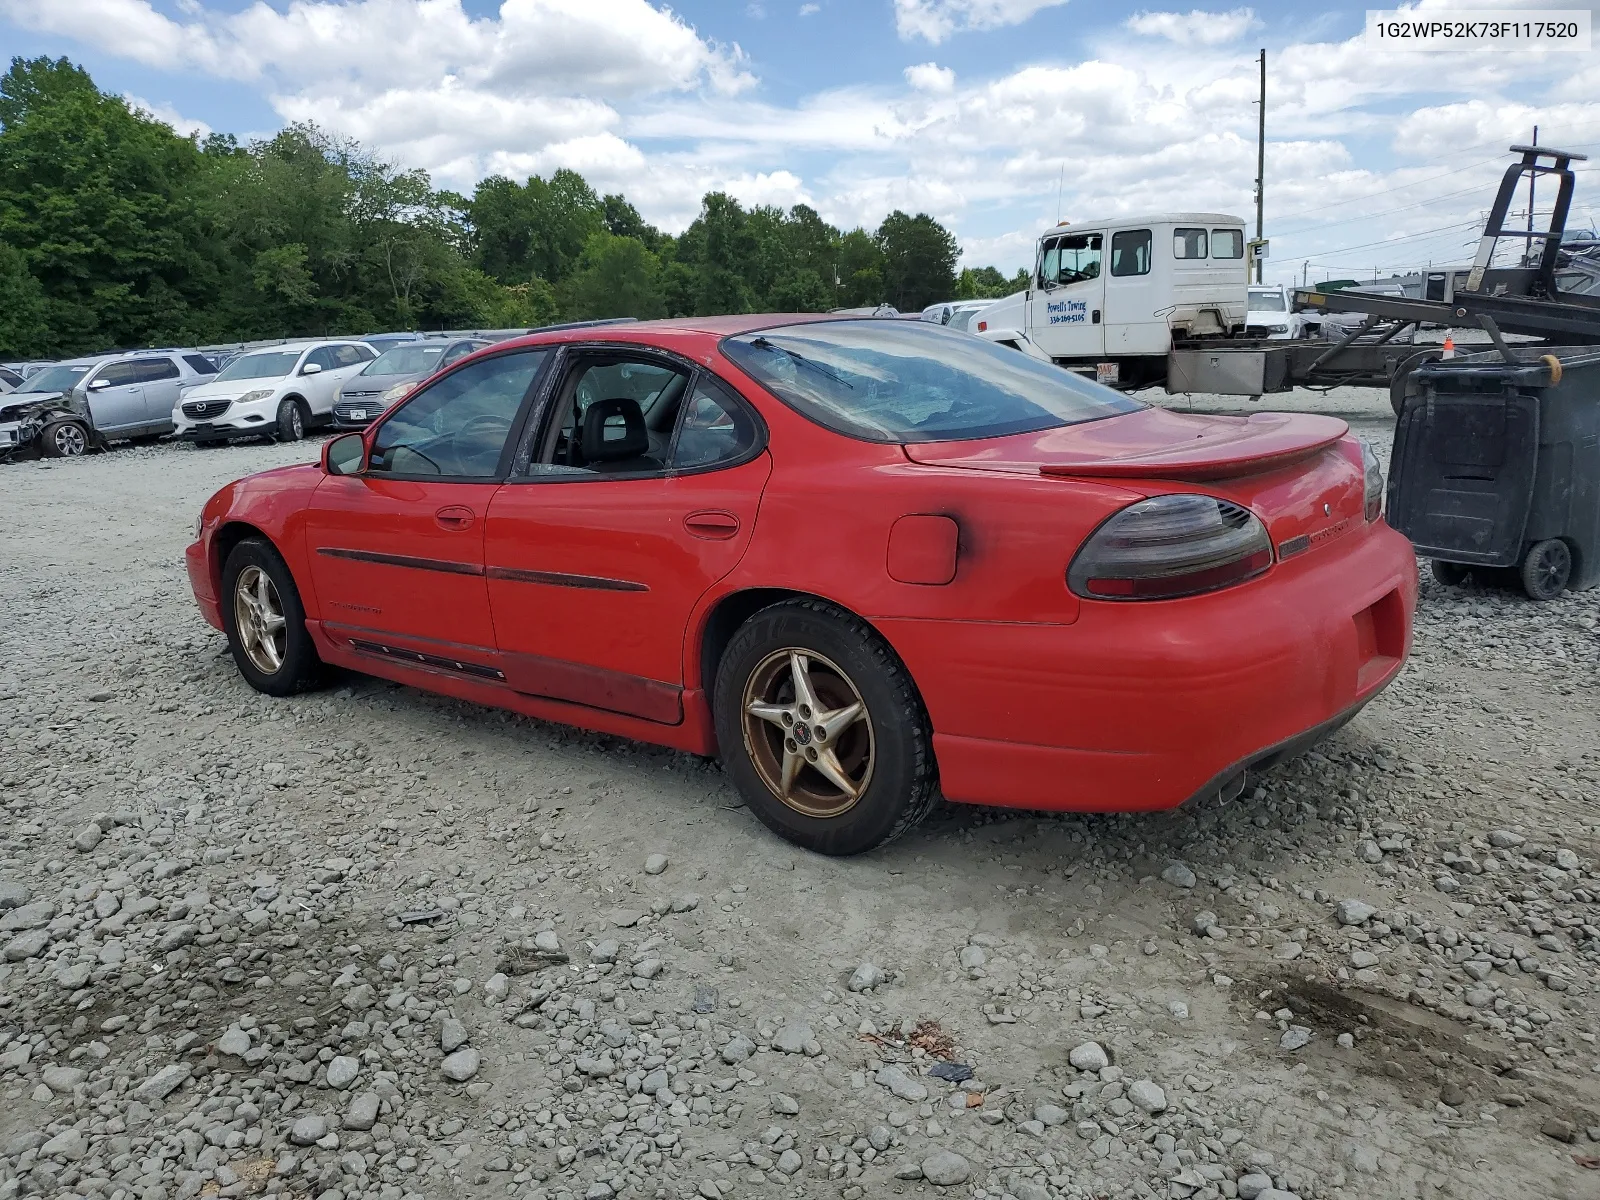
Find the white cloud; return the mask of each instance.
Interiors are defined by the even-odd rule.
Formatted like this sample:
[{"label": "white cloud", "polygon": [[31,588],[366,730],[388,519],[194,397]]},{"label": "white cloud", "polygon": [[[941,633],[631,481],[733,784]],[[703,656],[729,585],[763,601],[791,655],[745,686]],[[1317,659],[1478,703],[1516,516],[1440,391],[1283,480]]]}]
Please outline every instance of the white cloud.
[{"label": "white cloud", "polygon": [[919,37],[936,45],[959,32],[986,30],[1020,24],[1041,10],[1066,4],[1068,0],[893,0],[897,32],[904,41]]},{"label": "white cloud", "polygon": [[904,72],[904,77],[913,89],[922,92],[944,94],[952,91],[955,83],[955,71],[930,62],[907,67]]},{"label": "white cloud", "polygon": [[821,5],[816,3],[805,3],[800,6],[797,14],[801,17],[805,17],[813,15],[821,11]]},{"label": "white cloud", "polygon": [[1129,18],[1124,24],[1130,31],[1144,36],[1157,37],[1184,44],[1221,45],[1235,40],[1260,25],[1252,9],[1241,8],[1225,12],[1191,11],[1187,14],[1175,12],[1141,12]]}]

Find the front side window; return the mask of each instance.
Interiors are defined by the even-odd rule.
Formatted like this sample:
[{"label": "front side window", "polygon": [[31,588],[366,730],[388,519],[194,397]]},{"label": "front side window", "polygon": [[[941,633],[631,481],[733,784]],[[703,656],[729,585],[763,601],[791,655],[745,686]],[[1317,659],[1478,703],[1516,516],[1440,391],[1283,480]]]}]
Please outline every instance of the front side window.
[{"label": "front side window", "polygon": [[927,323],[872,320],[839,320],[793,325],[731,337],[721,343],[725,355],[785,404],[828,429],[869,442],[904,443],[976,439],[1055,428],[1139,410],[1144,406],[1120,393],[1004,347]]},{"label": "front side window", "polygon": [[198,354],[184,355],[184,360],[197,374],[208,375],[215,374],[217,370],[216,366],[208,359]]},{"label": "front side window", "polygon": [[1111,261],[1110,272],[1112,276],[1120,277],[1144,275],[1150,273],[1153,237],[1149,229],[1120,231],[1113,234],[1111,245]]},{"label": "front side window", "polygon": [[138,382],[140,378],[139,364],[131,361],[110,363],[100,370],[90,382],[91,387],[115,387],[128,385]]},{"label": "front side window", "polygon": [[451,346],[445,351],[439,366],[448,366],[481,348],[489,343],[461,342]]},{"label": "front side window", "polygon": [[1176,228],[1174,232],[1173,253],[1175,258],[1181,260],[1203,259],[1207,257],[1207,234],[1205,229],[1195,228]]},{"label": "front side window", "polygon": [[268,378],[278,378],[291,374],[299,360],[300,350],[267,352],[243,355],[233,360],[215,377],[215,381],[250,380]]},{"label": "front side window", "polygon": [[1067,286],[1096,278],[1100,275],[1102,235],[1097,233],[1064,237],[1053,243],[1046,253],[1043,275],[1043,287]]},{"label": "front side window", "polygon": [[1241,259],[1244,253],[1244,236],[1242,230],[1233,228],[1211,230],[1211,257],[1218,259]]},{"label": "front side window", "polygon": [[305,366],[316,365],[325,370],[332,370],[337,364],[336,352],[338,348],[331,346],[322,346],[312,351],[305,360]]},{"label": "front side window", "polygon": [[488,358],[444,377],[407,399],[378,429],[366,471],[378,475],[441,476],[466,479],[495,478],[511,427],[549,351],[533,349]]},{"label": "front side window", "polygon": [[701,373],[683,409],[670,460],[673,470],[704,469],[743,458],[755,448],[760,432],[745,408],[718,382]]}]

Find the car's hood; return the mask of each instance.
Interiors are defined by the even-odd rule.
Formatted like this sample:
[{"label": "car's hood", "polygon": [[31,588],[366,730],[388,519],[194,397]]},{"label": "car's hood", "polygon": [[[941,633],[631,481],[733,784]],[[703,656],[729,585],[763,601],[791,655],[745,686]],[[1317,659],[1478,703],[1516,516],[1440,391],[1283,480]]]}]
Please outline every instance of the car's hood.
[{"label": "car's hood", "polygon": [[59,404],[65,401],[67,392],[23,392],[19,391],[0,396],[0,419],[15,420],[28,409],[47,404]]},{"label": "car's hood", "polygon": [[1219,479],[1257,473],[1308,458],[1342,438],[1348,431],[1347,423],[1336,418],[1305,414],[1262,413],[1245,417],[1184,414],[1159,408],[1149,409],[1064,427],[972,441],[907,444],[904,450],[913,461],[930,465],[1054,476],[1139,479]]},{"label": "car's hood", "polygon": [[274,389],[280,386],[287,377],[273,377],[258,379],[241,379],[225,381],[210,381],[183,388],[182,397],[185,401],[216,398],[235,398],[249,391]]},{"label": "car's hood", "polygon": [[1287,323],[1291,314],[1287,312],[1276,310],[1251,309],[1247,311],[1246,323],[1257,324],[1280,323]]}]

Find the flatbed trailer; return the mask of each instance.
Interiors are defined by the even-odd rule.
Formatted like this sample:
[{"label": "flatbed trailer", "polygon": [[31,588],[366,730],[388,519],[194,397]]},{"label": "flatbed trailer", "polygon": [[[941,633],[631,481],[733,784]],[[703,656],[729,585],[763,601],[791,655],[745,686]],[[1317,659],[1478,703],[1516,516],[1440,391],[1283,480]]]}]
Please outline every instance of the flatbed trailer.
[{"label": "flatbed trailer", "polygon": [[[1556,269],[1575,182],[1570,163],[1585,160],[1584,154],[1516,144],[1510,149],[1523,157],[1506,170],[1470,269],[1443,277],[1436,297],[1405,298],[1342,290],[1299,289],[1294,293],[1296,309],[1361,314],[1366,319],[1337,342],[1208,340],[1176,343],[1169,356],[1166,391],[1260,395],[1299,387],[1367,386],[1388,388],[1397,415],[1403,405],[1408,378],[1418,365],[1441,358],[1442,346],[1417,346],[1408,337],[1422,326],[1481,330],[1507,359],[1506,334],[1518,336],[1522,347],[1544,343],[1556,347],[1600,343],[1600,296],[1563,294],[1556,283]],[[1507,229],[1505,220],[1522,177],[1551,176],[1557,181],[1557,195],[1548,230]],[[1527,240],[1531,259],[1533,242],[1543,242],[1537,265],[1496,269],[1490,264],[1500,238]]]}]

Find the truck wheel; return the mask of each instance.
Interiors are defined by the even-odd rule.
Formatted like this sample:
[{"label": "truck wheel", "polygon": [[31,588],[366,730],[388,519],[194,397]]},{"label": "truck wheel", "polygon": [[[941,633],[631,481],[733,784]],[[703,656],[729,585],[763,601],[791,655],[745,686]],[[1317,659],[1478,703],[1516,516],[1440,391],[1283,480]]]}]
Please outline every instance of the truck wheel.
[{"label": "truck wheel", "polygon": [[305,431],[305,419],[299,403],[292,399],[285,399],[280,404],[277,414],[277,439],[284,442],[294,442],[302,439]]},{"label": "truck wheel", "polygon": [[1529,549],[1521,567],[1522,585],[1528,596],[1537,601],[1549,601],[1558,598],[1566,589],[1570,579],[1572,564],[1571,551],[1566,542],[1558,537],[1537,543]]},{"label": "truck wheel", "polygon": [[85,455],[89,446],[89,433],[85,426],[78,422],[69,420],[53,422],[45,427],[41,435],[43,451],[47,457],[77,457]]},{"label": "truck wheel", "polygon": [[1441,349],[1430,349],[1413,354],[1402,360],[1395,368],[1391,378],[1390,390],[1391,406],[1397,418],[1402,415],[1407,392],[1409,377],[1416,368],[1428,362],[1438,361],[1443,353]]}]

